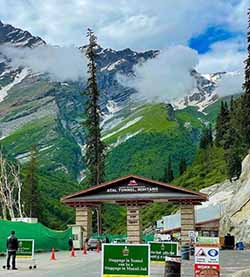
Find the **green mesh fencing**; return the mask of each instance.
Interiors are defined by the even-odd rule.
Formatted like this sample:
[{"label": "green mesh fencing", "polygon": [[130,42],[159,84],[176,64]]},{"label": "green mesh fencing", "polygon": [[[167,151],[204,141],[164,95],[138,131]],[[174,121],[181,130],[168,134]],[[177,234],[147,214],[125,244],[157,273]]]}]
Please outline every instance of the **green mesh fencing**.
[{"label": "green mesh fencing", "polygon": [[[127,239],[127,235],[120,234],[120,235],[111,234],[107,234],[99,235],[95,233],[91,237],[99,239],[105,239],[107,236],[108,238],[111,243],[116,240],[123,241],[125,241]],[[154,240],[154,235],[152,234],[148,234],[150,235],[143,235],[142,238],[143,242],[147,243]]]},{"label": "green mesh fencing", "polygon": [[57,250],[68,250],[68,240],[72,235],[72,229],[70,228],[64,231],[55,231],[50,229],[39,223],[33,223],[15,222],[0,220],[0,252],[6,252],[6,240],[12,230],[15,230],[17,238],[22,239],[35,239],[35,251],[50,251],[53,247]]}]

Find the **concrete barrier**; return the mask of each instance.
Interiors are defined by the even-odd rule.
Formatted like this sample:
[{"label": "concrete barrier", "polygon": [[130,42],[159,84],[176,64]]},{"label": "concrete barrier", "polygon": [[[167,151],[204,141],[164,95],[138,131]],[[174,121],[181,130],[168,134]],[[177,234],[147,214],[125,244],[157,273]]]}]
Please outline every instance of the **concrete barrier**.
[{"label": "concrete barrier", "polygon": [[236,273],[231,276],[235,277],[250,277],[250,269],[246,269],[248,270],[244,270]]}]

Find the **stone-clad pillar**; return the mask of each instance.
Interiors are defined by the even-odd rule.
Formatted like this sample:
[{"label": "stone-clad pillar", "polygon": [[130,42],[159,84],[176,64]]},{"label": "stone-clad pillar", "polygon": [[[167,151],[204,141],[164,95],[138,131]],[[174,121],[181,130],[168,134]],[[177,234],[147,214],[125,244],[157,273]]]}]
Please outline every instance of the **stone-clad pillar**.
[{"label": "stone-clad pillar", "polygon": [[127,204],[127,229],[128,243],[136,244],[141,242],[141,237],[140,239],[141,233],[140,214],[140,209],[138,205],[129,204],[128,206]]},{"label": "stone-clad pillar", "polygon": [[92,212],[91,208],[85,206],[83,207],[76,207],[76,225],[79,225],[83,227],[83,237],[84,239],[89,238],[92,234]]},{"label": "stone-clad pillar", "polygon": [[194,205],[190,204],[191,205],[182,205],[181,208],[181,244],[183,245],[188,244],[190,243],[189,232],[190,231],[194,231],[195,229],[195,220]]}]

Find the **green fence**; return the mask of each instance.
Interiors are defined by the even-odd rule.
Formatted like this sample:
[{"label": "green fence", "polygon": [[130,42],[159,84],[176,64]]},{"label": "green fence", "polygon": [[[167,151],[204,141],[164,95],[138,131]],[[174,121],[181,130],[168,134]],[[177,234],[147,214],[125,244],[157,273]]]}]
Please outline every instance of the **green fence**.
[{"label": "green fence", "polygon": [[[104,239],[107,237],[108,237],[108,238],[111,243],[116,240],[125,240],[127,239],[127,235],[123,235],[121,234],[117,235],[113,234],[107,234],[99,235],[95,233],[95,234],[92,235],[93,238]],[[154,240],[154,235],[152,234],[148,234],[150,235],[143,235],[142,238],[143,242],[147,243]]]},{"label": "green fence", "polygon": [[6,240],[12,230],[15,230],[17,238],[24,239],[35,239],[35,251],[50,251],[53,247],[57,250],[68,250],[68,240],[72,235],[72,229],[70,228],[64,231],[55,231],[50,229],[39,223],[34,223],[15,222],[0,220],[0,252],[6,252]]}]

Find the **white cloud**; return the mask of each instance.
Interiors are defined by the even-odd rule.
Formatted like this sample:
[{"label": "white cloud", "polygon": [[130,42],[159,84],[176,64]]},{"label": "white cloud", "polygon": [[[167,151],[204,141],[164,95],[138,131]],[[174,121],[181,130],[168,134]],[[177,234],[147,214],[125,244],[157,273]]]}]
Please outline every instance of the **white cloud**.
[{"label": "white cloud", "polygon": [[125,85],[134,88],[139,92],[135,94],[135,98],[147,100],[151,102],[158,101],[169,101],[179,97],[182,97],[188,93],[194,87],[194,81],[189,72],[198,64],[198,55],[196,51],[184,46],[175,46],[162,51],[157,57],[134,67],[135,73],[135,77],[128,78],[123,76],[118,76],[118,80]]},{"label": "white cloud", "polygon": [[242,72],[244,65],[243,63],[246,58],[245,42],[244,38],[240,37],[235,39],[227,40],[215,43],[211,46],[211,50],[204,55],[200,55],[199,60],[199,65],[197,66],[197,70],[202,73],[210,73],[227,71],[235,71]]},{"label": "white cloud", "polygon": [[230,73],[225,75],[224,75],[219,82],[215,92],[220,96],[222,97],[225,96],[237,94],[242,92],[242,85],[244,81],[244,74],[242,73],[234,74],[236,73]]},{"label": "white cloud", "polygon": [[31,69],[35,73],[46,73],[50,74],[51,78],[55,80],[62,81],[76,81],[85,77],[87,71],[86,62],[86,58],[80,50],[74,47],[55,47],[46,45],[37,47],[32,49],[28,48],[17,48],[4,45],[6,46],[0,46],[0,52],[5,55],[9,58],[11,58],[11,65],[15,68],[21,66],[27,67]]},{"label": "white cloud", "polygon": [[87,27],[92,27],[96,32],[101,42],[105,47],[122,48],[130,47],[138,49],[147,48],[164,48],[171,45],[182,44],[187,44],[190,38],[201,33],[208,27],[212,25],[222,25],[226,28],[239,31],[244,31],[246,18],[244,15],[247,5],[249,5],[249,0],[180,0],[176,1],[170,0],[157,0],[153,2],[149,0],[140,1],[136,0],[36,0],[0,0],[0,18],[6,22],[22,28],[27,29],[36,35],[40,35],[51,44],[70,44],[81,45],[87,42],[84,37]]}]

